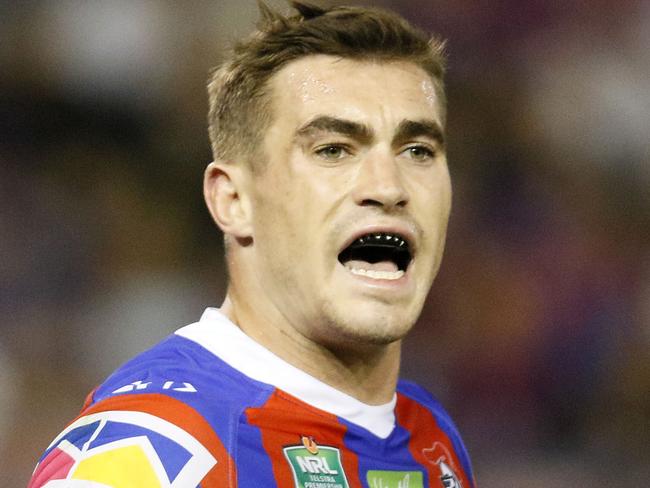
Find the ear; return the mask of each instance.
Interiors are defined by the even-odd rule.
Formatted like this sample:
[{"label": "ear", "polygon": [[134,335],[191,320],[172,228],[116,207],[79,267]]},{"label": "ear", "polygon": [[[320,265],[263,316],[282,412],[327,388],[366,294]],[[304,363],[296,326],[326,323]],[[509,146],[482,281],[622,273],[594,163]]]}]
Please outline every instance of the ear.
[{"label": "ear", "polygon": [[251,208],[246,191],[246,177],[245,170],[239,165],[216,162],[212,162],[207,167],[204,174],[204,198],[213,219],[225,234],[240,239],[252,237],[252,222]]}]

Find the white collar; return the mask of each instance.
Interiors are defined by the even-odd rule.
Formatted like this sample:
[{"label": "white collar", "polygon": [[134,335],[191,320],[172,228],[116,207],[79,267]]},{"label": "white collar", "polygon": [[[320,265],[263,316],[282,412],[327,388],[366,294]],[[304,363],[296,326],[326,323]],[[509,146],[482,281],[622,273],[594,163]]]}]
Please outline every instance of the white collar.
[{"label": "white collar", "polygon": [[315,407],[345,419],[364,428],[380,438],[388,438],[395,424],[394,408],[396,403],[396,394],[389,403],[377,406],[368,405],[330,386],[288,363],[252,339],[216,308],[207,308],[199,321],[179,329],[176,334],[196,342],[245,375],[255,380],[272,385]]}]

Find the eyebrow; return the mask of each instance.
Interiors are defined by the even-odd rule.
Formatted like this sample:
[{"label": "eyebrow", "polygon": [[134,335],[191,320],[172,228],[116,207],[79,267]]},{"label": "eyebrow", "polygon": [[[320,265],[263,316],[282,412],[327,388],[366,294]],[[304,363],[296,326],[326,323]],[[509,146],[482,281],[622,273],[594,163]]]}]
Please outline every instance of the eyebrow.
[{"label": "eyebrow", "polygon": [[[339,134],[350,137],[364,143],[368,143],[374,139],[374,131],[367,125],[357,122],[330,116],[319,116],[304,124],[296,133],[297,136],[307,136],[319,131]],[[432,119],[411,120],[405,119],[400,122],[393,138],[393,144],[398,145],[406,141],[414,138],[423,136],[437,142],[444,147],[445,142],[444,133],[440,124]]]},{"label": "eyebrow", "polygon": [[327,132],[340,134],[360,141],[365,143],[371,141],[374,137],[374,131],[366,125],[361,123],[329,116],[318,116],[301,127],[296,133],[297,136],[307,136],[315,132]]},{"label": "eyebrow", "polygon": [[407,120],[403,120],[399,125],[392,141],[397,145],[414,138],[424,136],[436,142],[441,146],[444,147],[445,143],[444,131],[439,123],[432,119],[423,119],[415,121]]}]

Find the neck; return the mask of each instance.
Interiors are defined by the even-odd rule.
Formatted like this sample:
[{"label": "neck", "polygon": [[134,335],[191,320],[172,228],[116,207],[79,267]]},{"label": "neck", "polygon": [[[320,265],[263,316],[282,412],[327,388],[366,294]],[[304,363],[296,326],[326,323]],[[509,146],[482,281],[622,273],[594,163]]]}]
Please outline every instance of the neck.
[{"label": "neck", "polygon": [[240,300],[235,289],[231,286],[220,310],[247,335],[282,359],[323,382],[369,405],[379,405],[391,401],[395,391],[399,369],[401,345],[400,340],[386,345],[323,345],[301,334],[278,313],[271,311],[258,311],[249,306],[250,301]]}]

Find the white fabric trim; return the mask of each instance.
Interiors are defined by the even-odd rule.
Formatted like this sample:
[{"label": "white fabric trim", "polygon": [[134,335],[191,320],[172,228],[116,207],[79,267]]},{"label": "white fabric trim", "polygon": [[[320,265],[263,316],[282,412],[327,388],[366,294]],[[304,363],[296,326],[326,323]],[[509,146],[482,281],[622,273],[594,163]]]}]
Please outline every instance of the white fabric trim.
[{"label": "white fabric trim", "polygon": [[396,404],[396,394],[389,403],[377,406],[368,405],[328,385],[286,362],[252,339],[216,308],[207,308],[199,321],[177,330],[176,334],[196,342],[217,356],[232,367],[253,379],[276,387],[315,407],[345,419],[364,428],[383,440],[389,436],[395,425],[394,409]]}]

